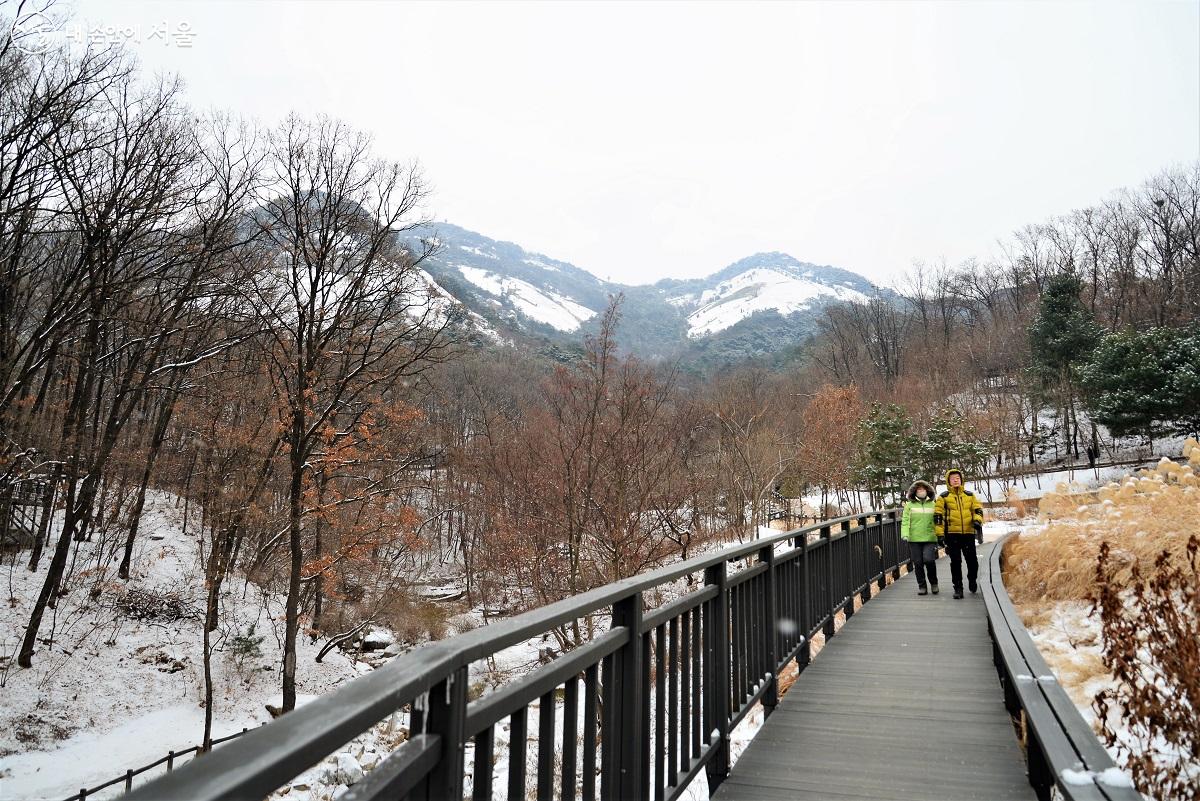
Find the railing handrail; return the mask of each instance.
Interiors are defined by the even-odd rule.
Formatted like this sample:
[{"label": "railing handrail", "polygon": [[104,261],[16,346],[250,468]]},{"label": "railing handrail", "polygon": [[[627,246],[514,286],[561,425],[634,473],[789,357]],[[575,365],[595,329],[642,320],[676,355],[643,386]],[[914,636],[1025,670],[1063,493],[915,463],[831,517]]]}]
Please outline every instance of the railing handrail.
[{"label": "railing handrail", "polygon": [[1103,773],[1116,765],[1054,675],[1020,618],[1003,582],[1004,546],[1017,533],[1009,533],[996,542],[989,556],[987,573],[983,585],[989,632],[993,642],[993,660],[1003,685],[1006,707],[1011,714],[1023,716],[1028,740],[1026,750],[1029,779],[1041,799],[1050,799],[1052,786],[1057,788],[1065,800],[1106,799],[1110,801],[1140,801],[1142,797],[1134,788],[1104,781]]},{"label": "railing handrail", "polygon": [[[415,698],[428,691],[431,700],[442,691],[429,692],[465,674],[468,665],[564,624],[595,613],[607,613],[633,598],[639,599],[635,625],[627,626],[630,640],[649,635],[641,630],[640,593],[689,575],[719,569],[723,577],[727,562],[763,554],[781,544],[792,543],[807,553],[877,525],[881,533],[888,522],[898,537],[897,509],[868,511],[832,519],[733,546],[618,581],[478,629],[415,648],[366,675],[356,678],[240,739],[236,747],[217,750],[133,792],[131,799],[263,797]],[[882,567],[863,584],[853,587],[845,598],[869,597],[872,580],[883,584],[883,573],[890,569],[895,575],[907,559],[898,555],[894,564],[883,565],[882,550],[878,556]],[[832,634],[832,616],[843,606],[831,608],[823,625],[827,634]],[[808,535],[820,533],[822,540],[808,545]],[[620,625],[614,617],[613,631]]]}]

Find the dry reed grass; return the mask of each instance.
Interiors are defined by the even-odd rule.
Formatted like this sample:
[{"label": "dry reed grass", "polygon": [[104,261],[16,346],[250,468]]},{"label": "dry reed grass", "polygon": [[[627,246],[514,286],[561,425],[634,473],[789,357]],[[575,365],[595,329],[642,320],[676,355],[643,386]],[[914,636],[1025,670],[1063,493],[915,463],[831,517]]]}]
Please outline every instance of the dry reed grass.
[{"label": "dry reed grass", "polygon": [[1017,605],[1049,601],[1088,600],[1095,590],[1096,565],[1101,543],[1107,541],[1111,550],[1111,564],[1118,568],[1112,576],[1118,584],[1128,584],[1133,564],[1150,565],[1166,549],[1174,559],[1183,559],[1189,534],[1200,533],[1200,445],[1189,437],[1182,451],[1188,462],[1180,464],[1164,458],[1157,466],[1111,483],[1092,493],[1071,492],[1064,484],[1041,500],[1038,519],[1045,525],[1038,533],[1016,537],[1007,545],[1005,584]]}]

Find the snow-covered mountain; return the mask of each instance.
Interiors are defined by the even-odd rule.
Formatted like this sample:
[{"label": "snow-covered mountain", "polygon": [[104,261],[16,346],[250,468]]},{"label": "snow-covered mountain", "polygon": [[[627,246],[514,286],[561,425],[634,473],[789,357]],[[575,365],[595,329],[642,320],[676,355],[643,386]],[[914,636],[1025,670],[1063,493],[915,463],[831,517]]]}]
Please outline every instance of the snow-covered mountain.
[{"label": "snow-covered mountain", "polygon": [[604,308],[611,290],[607,283],[568,263],[527,251],[512,243],[492,239],[448,223],[440,223],[408,233],[406,240],[423,239],[437,244],[437,252],[422,265],[440,287],[454,295],[470,309],[503,328],[529,329],[546,334],[579,332],[580,326]]},{"label": "snow-covered mountain", "polygon": [[785,317],[795,313],[818,309],[832,302],[865,301],[878,290],[859,275],[847,271],[800,262],[787,254],[771,252],[757,254],[741,260],[703,281],[700,286],[690,287],[680,293],[679,287],[667,291],[666,301],[687,313],[688,337],[694,339],[717,333],[733,326],[758,312],[772,310]]},{"label": "snow-covered mountain", "polygon": [[461,301],[489,337],[541,341],[561,345],[580,342],[581,336],[594,331],[599,315],[614,294],[624,294],[622,344],[647,358],[676,358],[703,351],[731,350],[724,343],[737,341],[732,355],[763,355],[797,344],[813,331],[817,313],[828,304],[869,299],[883,291],[858,274],[833,267],[809,264],[780,252],[756,253],[701,279],[666,279],[652,285],[629,286],[606,281],[576,266],[442,221],[407,233],[402,240],[415,251],[421,248],[420,240],[437,243],[437,251],[421,264],[438,288]]}]

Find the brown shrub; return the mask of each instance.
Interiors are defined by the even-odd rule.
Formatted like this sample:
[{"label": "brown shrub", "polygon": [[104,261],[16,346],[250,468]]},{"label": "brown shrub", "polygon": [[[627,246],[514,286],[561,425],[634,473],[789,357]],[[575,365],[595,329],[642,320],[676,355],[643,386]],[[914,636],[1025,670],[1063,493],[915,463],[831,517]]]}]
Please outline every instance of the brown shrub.
[{"label": "brown shrub", "polygon": [[[1200,798],[1200,538],[1193,534],[1188,539],[1183,560],[1164,549],[1154,562],[1153,574],[1144,578],[1137,562],[1128,568],[1114,563],[1108,543],[1102,543],[1095,572],[1096,588],[1093,611],[1101,615],[1103,663],[1117,680],[1115,685],[1096,694],[1093,704],[1106,744],[1121,755],[1139,790],[1162,801],[1193,801]],[[1119,722],[1114,724],[1108,714],[1115,709]],[[1126,568],[1131,572],[1128,581],[1122,576]]]}]

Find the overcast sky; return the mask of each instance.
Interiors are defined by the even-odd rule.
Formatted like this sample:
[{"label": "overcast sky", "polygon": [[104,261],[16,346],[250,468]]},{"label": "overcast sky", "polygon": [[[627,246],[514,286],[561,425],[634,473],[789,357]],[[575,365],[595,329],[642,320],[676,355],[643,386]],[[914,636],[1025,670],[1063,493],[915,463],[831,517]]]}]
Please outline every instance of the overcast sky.
[{"label": "overcast sky", "polygon": [[[1091,203],[1170,166],[1200,160],[1200,2],[824,2],[749,4],[687,3],[582,3],[202,2],[93,1],[75,4],[77,19],[125,28],[148,70],[179,73],[195,106],[231,110],[271,124],[290,111],[329,113],[375,134],[380,153],[401,160],[418,159],[434,187],[431,215],[628,283],[705,275],[758,250],[783,250],[803,261],[834,264],[886,283],[919,260],[987,258],[1011,230]],[[195,33],[189,48],[149,35],[165,22],[173,35],[183,22]]]}]

